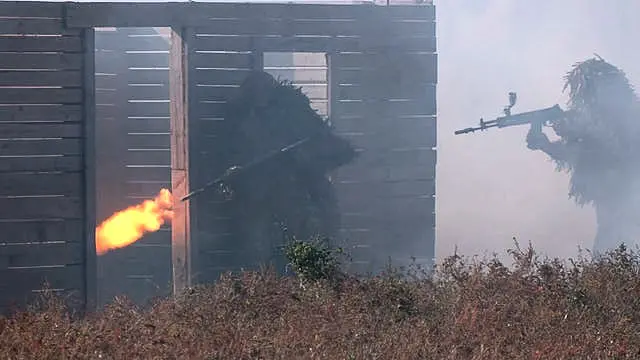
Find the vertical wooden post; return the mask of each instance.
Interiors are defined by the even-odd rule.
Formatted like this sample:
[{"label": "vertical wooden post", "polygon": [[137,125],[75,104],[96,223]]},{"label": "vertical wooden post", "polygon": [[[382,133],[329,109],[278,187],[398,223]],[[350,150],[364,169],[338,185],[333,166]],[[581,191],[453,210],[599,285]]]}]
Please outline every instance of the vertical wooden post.
[{"label": "vertical wooden post", "polygon": [[91,311],[97,307],[97,273],[95,240],[96,218],[96,212],[95,143],[96,134],[95,129],[95,109],[96,105],[95,96],[95,34],[93,29],[85,29],[83,34],[84,54],[84,77],[83,86],[84,100],[83,108],[84,134],[84,186],[85,242],[85,281],[84,311]]},{"label": "vertical wooden post", "polygon": [[187,28],[172,28],[171,36],[169,81],[170,87],[170,125],[171,147],[171,174],[172,190],[174,201],[174,217],[172,223],[172,255],[173,277],[173,291],[175,295],[192,284],[192,270],[193,266],[190,212],[190,201],[184,202],[180,200],[190,191],[189,152],[189,126],[188,122],[189,108],[189,89],[188,56],[189,52],[188,33]]}]

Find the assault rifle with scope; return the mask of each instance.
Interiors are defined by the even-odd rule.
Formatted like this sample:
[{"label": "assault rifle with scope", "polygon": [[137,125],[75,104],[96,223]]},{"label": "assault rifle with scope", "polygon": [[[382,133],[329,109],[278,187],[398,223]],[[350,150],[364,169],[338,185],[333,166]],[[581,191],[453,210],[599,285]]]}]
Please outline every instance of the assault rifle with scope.
[{"label": "assault rifle with scope", "polygon": [[471,127],[455,131],[455,135],[470,133],[477,131],[483,131],[494,127],[501,128],[530,124],[536,130],[542,131],[542,126],[550,126],[556,121],[567,116],[568,112],[562,109],[557,104],[551,107],[517,114],[511,114],[511,108],[516,104],[516,93],[512,92],[509,95],[509,105],[505,107],[503,111],[505,115],[492,120],[486,121],[481,118],[478,127]]}]

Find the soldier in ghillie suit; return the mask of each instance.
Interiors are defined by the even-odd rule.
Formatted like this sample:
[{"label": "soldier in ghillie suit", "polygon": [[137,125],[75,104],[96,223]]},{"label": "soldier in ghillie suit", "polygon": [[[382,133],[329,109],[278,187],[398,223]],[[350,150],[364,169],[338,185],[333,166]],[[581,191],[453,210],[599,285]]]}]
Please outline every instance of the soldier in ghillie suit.
[{"label": "soldier in ghillie suit", "polygon": [[238,261],[246,265],[256,265],[260,263],[275,262],[278,268],[282,268],[282,257],[275,252],[289,238],[307,239],[316,236],[330,238],[336,237],[339,229],[339,213],[333,186],[328,177],[329,172],[351,161],[355,155],[355,151],[347,141],[333,134],[331,127],[310,105],[310,100],[299,88],[286,81],[277,81],[268,73],[255,71],[244,81],[235,97],[228,102],[225,118],[225,127],[218,138],[223,142],[225,167],[245,164],[269,152],[284,148],[301,140],[309,139],[289,151],[283,152],[247,169],[227,183],[231,193],[229,199],[230,216],[233,220]]},{"label": "soldier in ghillie suit", "polygon": [[528,148],[545,152],[555,161],[558,169],[567,171],[571,173],[570,195],[579,205],[592,204],[596,212],[598,229],[593,248],[598,254],[610,250],[623,243],[629,246],[640,240],[640,144],[640,115],[638,99],[624,72],[598,57],[576,64],[566,76],[565,89],[569,89],[569,98],[567,116],[554,124],[553,129],[561,139],[551,142],[544,133],[532,127],[527,137]]}]

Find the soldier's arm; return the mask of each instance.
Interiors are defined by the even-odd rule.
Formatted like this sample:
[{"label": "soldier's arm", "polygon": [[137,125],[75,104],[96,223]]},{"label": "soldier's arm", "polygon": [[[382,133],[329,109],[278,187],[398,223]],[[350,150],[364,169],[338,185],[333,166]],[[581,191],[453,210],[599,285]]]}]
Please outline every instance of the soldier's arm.
[{"label": "soldier's arm", "polygon": [[576,147],[561,140],[551,142],[544,133],[536,131],[530,131],[527,136],[527,145],[529,149],[542,151],[554,160],[559,162],[570,163],[574,163],[576,155]]}]

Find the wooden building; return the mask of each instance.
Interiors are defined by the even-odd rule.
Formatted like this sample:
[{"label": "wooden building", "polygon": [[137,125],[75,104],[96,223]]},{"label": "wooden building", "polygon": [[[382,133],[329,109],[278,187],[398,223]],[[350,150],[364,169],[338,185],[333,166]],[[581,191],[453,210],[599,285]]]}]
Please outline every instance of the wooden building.
[{"label": "wooden building", "polygon": [[[379,270],[389,258],[404,263],[412,256],[429,263],[434,256],[436,132],[436,83],[437,78],[434,6],[430,5],[385,6],[361,5],[193,3],[69,3],[3,2],[0,8],[0,126],[5,135],[0,140],[0,308],[21,303],[46,281],[57,291],[74,292],[82,304],[95,306],[100,288],[100,303],[122,292],[141,302],[197,282],[213,282],[221,272],[237,268],[227,260],[234,234],[225,232],[225,213],[207,213],[199,198],[179,204],[173,224],[126,248],[96,257],[94,243],[95,224],[118,210],[152,196],[162,187],[169,187],[177,198],[224,171],[213,166],[210,171],[196,171],[198,163],[216,164],[216,155],[198,150],[215,135],[224,103],[251,69],[263,69],[301,84],[318,110],[330,116],[339,133],[353,141],[360,154],[356,162],[334,173],[342,213],[343,235],[354,257],[355,271]],[[171,40],[151,27],[171,27]]]}]

